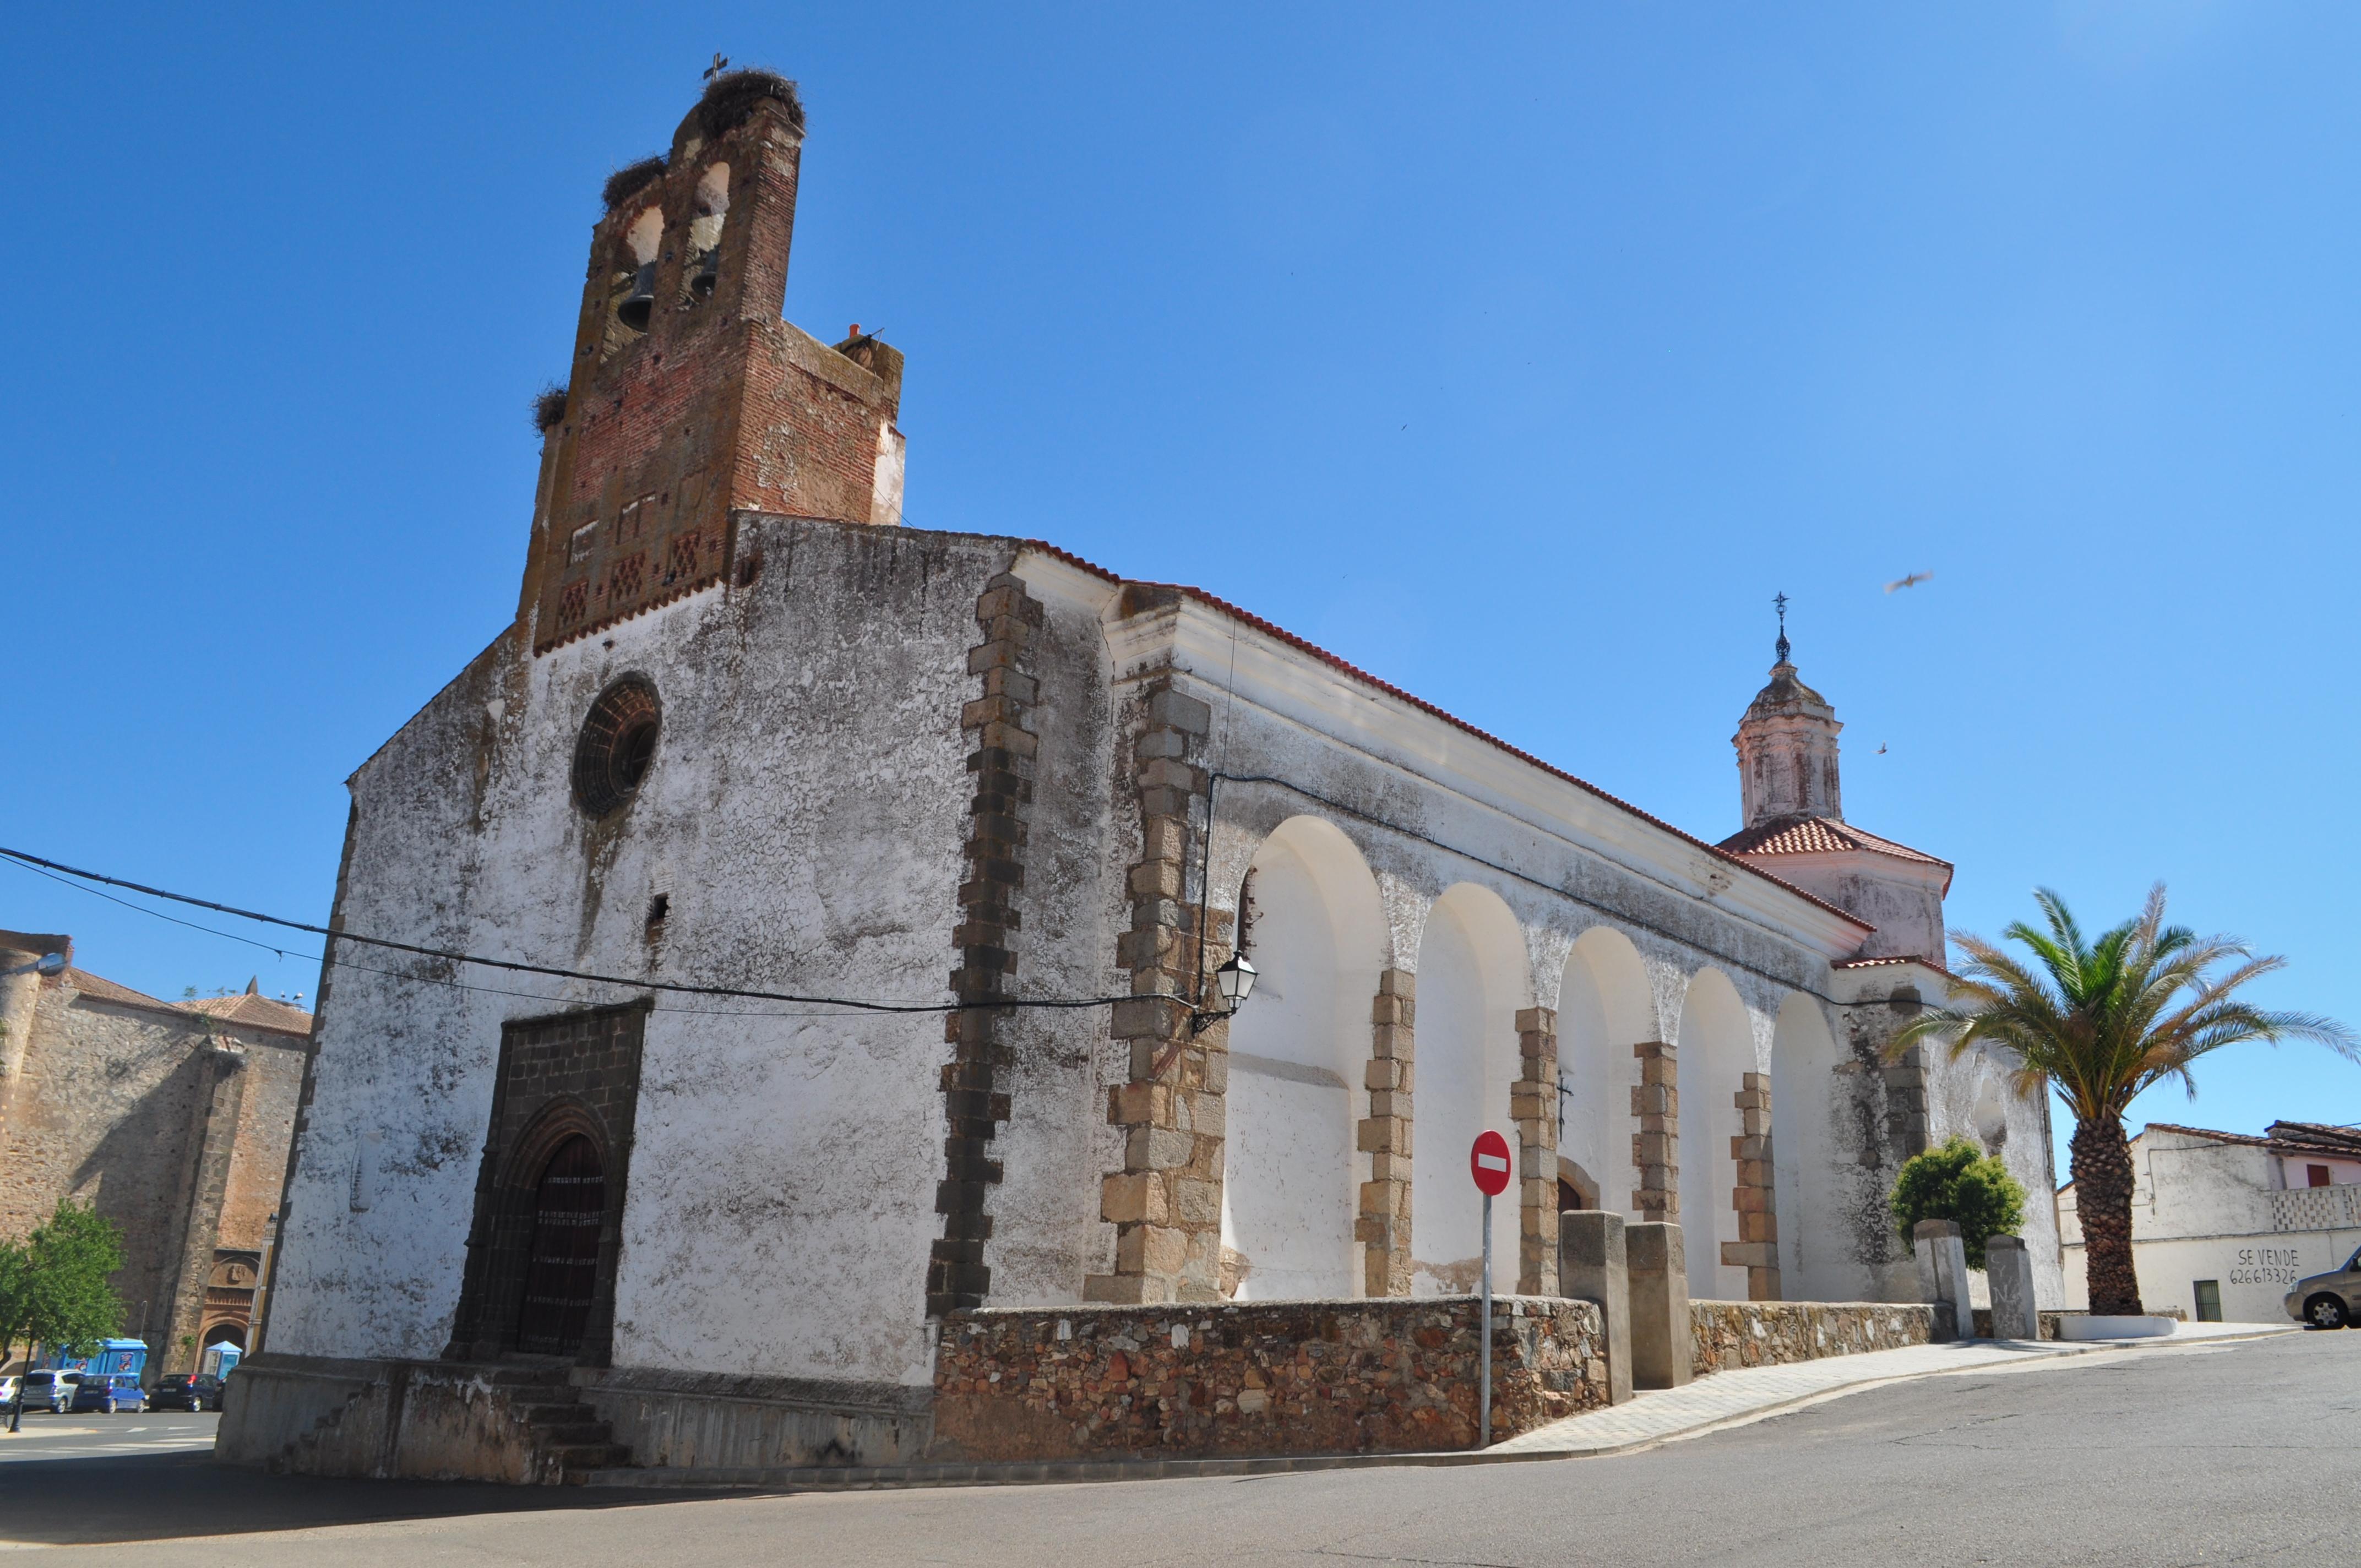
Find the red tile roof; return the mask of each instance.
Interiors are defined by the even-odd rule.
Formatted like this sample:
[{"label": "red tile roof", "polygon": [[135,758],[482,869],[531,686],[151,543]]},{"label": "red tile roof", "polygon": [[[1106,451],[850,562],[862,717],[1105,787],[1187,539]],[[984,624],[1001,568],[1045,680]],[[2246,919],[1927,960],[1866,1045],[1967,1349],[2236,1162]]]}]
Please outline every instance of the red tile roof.
[{"label": "red tile roof", "polygon": [[1950,862],[1871,834],[1837,820],[1816,816],[1794,816],[1769,819],[1723,840],[1719,848],[1736,855],[1821,854],[1851,851],[1867,851],[1949,869]]},{"label": "red tile roof", "polygon": [[1024,544],[1113,584],[1171,592],[1190,598],[1322,662],[1356,680],[1426,713],[1568,784],[1714,856],[1729,861],[1865,930],[1874,930],[1874,926],[1720,847],[1708,842],[1588,783],[1366,671],[1297,635],[1204,590],[1185,585],[1135,582],[1045,541],[1027,540]]},{"label": "red tile roof", "polygon": [[1951,979],[1956,979],[1945,965],[1928,957],[1917,955],[1893,955],[1877,957],[1849,959],[1833,962],[1830,967],[1835,970],[1850,970],[1894,965],[1913,964],[1927,968]]}]

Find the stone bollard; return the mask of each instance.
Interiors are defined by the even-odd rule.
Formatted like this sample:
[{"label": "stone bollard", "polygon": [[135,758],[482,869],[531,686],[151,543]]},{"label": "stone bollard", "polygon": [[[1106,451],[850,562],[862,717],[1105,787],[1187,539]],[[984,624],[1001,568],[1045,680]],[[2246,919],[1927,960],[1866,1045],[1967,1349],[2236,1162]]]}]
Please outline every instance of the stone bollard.
[{"label": "stone bollard", "polygon": [[1993,1338],[2006,1340],[2038,1340],[2039,1320],[2034,1291],[2032,1259],[2021,1236],[1994,1235],[1987,1239],[1987,1276],[1990,1292]]},{"label": "stone bollard", "polygon": [[1949,1338],[1972,1339],[1974,1323],[1961,1232],[1956,1222],[1942,1220],[1919,1221],[1914,1228],[1913,1241],[1922,1297],[1937,1306],[1938,1337],[1947,1312],[1949,1319]]},{"label": "stone bollard", "polygon": [[1620,1215],[1601,1211],[1577,1211],[1559,1213],[1559,1292],[1565,1299],[1593,1301],[1599,1307],[1604,1332],[1609,1404],[1627,1402],[1633,1394],[1631,1305],[1624,1220]]},{"label": "stone bollard", "polygon": [[1638,1389],[1661,1389],[1684,1386],[1692,1378],[1694,1349],[1682,1229],[1676,1223],[1651,1222],[1626,1225],[1624,1234],[1629,1288],[1632,1386]]}]

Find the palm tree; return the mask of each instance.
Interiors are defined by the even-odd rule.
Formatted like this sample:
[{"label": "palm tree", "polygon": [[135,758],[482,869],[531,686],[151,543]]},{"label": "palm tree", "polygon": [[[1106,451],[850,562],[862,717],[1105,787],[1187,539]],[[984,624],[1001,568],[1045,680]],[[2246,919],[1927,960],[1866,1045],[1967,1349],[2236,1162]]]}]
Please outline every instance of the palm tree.
[{"label": "palm tree", "polygon": [[1947,1041],[1954,1058],[1980,1042],[2004,1047],[2019,1062],[2011,1085],[2019,1095],[2054,1087],[2076,1117],[2070,1155],[2085,1252],[2090,1311],[2099,1315],[2139,1315],[2142,1308],[2130,1242],[2134,1172],[2122,1117],[2131,1100],[2152,1084],[2177,1077],[2194,1099],[2191,1067],[2198,1058],[2234,1043],[2301,1038],[2318,1041],[2351,1059],[2361,1059],[2361,1045],[2345,1025],[2318,1014],[2261,1009],[2233,996],[2240,987],[2286,966],[2282,957],[2255,957],[2245,943],[2230,937],[2198,938],[2189,927],[2165,925],[2166,892],[2160,883],[2151,889],[2142,915],[2088,940],[2059,894],[2046,888],[2035,892],[2048,930],[2014,921],[2002,934],[2030,949],[2036,963],[2027,963],[1973,935],[1952,938],[1967,959],[1947,1007],[1919,1014],[1887,1047],[1895,1057],[1924,1039]]}]

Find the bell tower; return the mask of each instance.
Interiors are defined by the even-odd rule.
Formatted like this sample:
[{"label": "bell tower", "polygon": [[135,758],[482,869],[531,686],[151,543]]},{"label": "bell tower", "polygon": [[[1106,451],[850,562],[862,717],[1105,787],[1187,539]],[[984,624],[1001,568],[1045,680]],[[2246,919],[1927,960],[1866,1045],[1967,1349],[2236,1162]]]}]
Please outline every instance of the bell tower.
[{"label": "bell tower", "polygon": [[1749,706],[1733,740],[1741,771],[1745,827],[1717,846],[1870,924],[1873,928],[1854,958],[1912,956],[1940,964],[1947,944],[1943,904],[1953,869],[1940,859],[1852,827],[1842,819],[1837,735],[1842,728],[1827,700],[1799,680],[1784,625],[1784,596],[1780,595],[1781,626],[1770,680]]},{"label": "bell tower", "polygon": [[741,70],[716,77],[677,128],[668,153],[620,170],[604,187],[605,214],[594,227],[568,383],[539,409],[544,441],[532,538],[517,612],[536,654],[675,598],[731,581],[736,514],[753,511],[884,525],[900,521],[904,440],[895,423],[904,356],[876,338],[854,333],[831,347],[782,320],[806,116],[793,83],[769,71]]},{"label": "bell tower", "polygon": [[1806,815],[1842,821],[1838,740],[1841,726],[1827,700],[1799,680],[1784,624],[1784,595],[1779,599],[1780,629],[1770,681],[1747,708],[1733,741],[1738,752],[1745,824],[1750,828],[1778,817]]}]

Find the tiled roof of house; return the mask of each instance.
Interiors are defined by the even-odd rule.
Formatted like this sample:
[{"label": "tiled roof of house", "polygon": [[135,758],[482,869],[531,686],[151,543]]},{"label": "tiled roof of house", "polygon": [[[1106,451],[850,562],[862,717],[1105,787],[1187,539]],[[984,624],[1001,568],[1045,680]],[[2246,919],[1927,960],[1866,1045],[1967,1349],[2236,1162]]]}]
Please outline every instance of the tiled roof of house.
[{"label": "tiled roof of house", "polygon": [[2311,1153],[2361,1159],[2361,1128],[2326,1124],[2276,1121],[2259,1136],[2170,1124],[2149,1123],[2142,1129],[2204,1138],[2226,1144],[2269,1148],[2283,1153]]},{"label": "tiled roof of house", "polygon": [[1136,582],[1045,541],[1026,540],[1026,545],[1109,582],[1131,588],[1159,590],[1191,598],[1318,660],[1358,682],[1423,711],[1504,752],[1717,857],[1730,861],[1862,929],[1874,929],[1874,926],[1721,847],[1711,844],[1578,777],[1510,744],[1445,710],[1355,665],[1337,655],[1203,589],[1189,586]]},{"label": "tiled roof of house", "polygon": [[2267,1135],[2277,1143],[2310,1151],[2361,1159],[2361,1128],[2341,1125],[2276,1121],[2267,1130]]},{"label": "tiled roof of house", "polygon": [[176,1002],[165,1002],[71,965],[60,978],[83,997],[118,1005],[130,1006],[174,1014],[196,1014],[236,1025],[308,1036],[312,1026],[312,1014],[300,1008],[262,996],[253,988],[244,994]]},{"label": "tiled roof of house", "polygon": [[161,1009],[170,1004],[75,967],[69,967],[63,973],[63,981],[82,995],[115,1003]]},{"label": "tiled roof of house", "polygon": [[189,1000],[171,1004],[181,1010],[203,1014],[226,1022],[287,1032],[309,1035],[313,1023],[313,1014],[297,1006],[260,995],[257,985],[251,982],[247,992],[238,995]]}]

